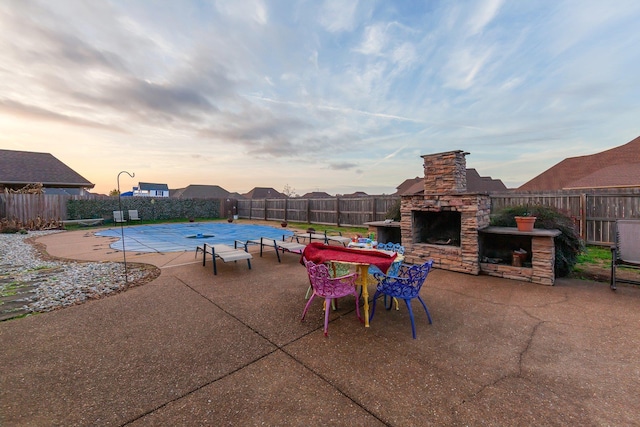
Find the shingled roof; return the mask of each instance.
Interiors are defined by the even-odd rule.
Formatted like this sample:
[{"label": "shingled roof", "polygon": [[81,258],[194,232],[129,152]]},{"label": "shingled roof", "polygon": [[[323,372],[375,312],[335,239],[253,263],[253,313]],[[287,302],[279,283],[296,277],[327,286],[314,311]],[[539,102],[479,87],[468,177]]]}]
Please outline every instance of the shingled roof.
[{"label": "shingled roof", "polygon": [[276,190],[272,188],[260,187],[256,187],[247,193],[243,194],[244,197],[248,199],[268,199],[287,198],[285,195],[280,193]]},{"label": "shingled roof", "polygon": [[171,197],[180,198],[199,198],[206,199],[208,198],[219,199],[231,197],[231,193],[218,185],[190,185],[182,189],[172,190]]},{"label": "shingled roof", "polygon": [[0,186],[16,189],[32,183],[42,183],[44,187],[67,188],[93,188],[94,184],[90,182],[51,154],[46,153],[6,150],[0,149]]},{"label": "shingled roof", "polygon": [[568,158],[560,162],[524,184],[518,188],[519,190],[534,191],[555,190],[577,188],[635,187],[640,186],[640,181],[638,177],[640,170],[640,136],[626,144],[595,154]]},{"label": "shingled roof", "polygon": [[[467,191],[472,192],[494,192],[507,191],[507,188],[501,180],[480,176],[476,169],[468,168],[466,171],[467,187]],[[411,195],[422,194],[424,191],[424,178],[417,177],[412,179],[408,179],[398,186],[395,194],[400,195]]]},{"label": "shingled roof", "polygon": [[313,191],[315,192],[309,192],[300,197],[304,198],[308,198],[306,199],[315,198],[330,198],[334,197],[325,192],[317,191]]}]

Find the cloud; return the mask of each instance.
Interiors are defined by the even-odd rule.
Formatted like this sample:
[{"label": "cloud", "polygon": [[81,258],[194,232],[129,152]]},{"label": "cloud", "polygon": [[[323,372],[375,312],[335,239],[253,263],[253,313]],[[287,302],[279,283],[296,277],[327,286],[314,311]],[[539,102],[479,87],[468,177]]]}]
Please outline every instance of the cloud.
[{"label": "cloud", "polygon": [[329,32],[334,32],[351,31],[355,25],[355,16],[358,5],[358,1],[327,0],[325,0],[320,10],[319,21],[322,26]]},{"label": "cloud", "polygon": [[[24,0],[0,2],[2,64],[0,68],[0,111],[6,116],[3,141],[28,141],[40,149],[47,138],[51,153],[68,148],[50,141],[88,141],[128,150],[127,159],[142,172],[189,185],[189,175],[202,180],[215,164],[217,174],[244,184],[251,178],[225,166],[243,164],[275,188],[284,186],[281,164],[304,165],[294,178],[326,183],[326,190],[356,181],[372,188],[395,187],[406,178],[421,173],[419,155],[459,148],[472,153],[469,159],[504,171],[511,181],[530,179],[532,171],[544,167],[546,159],[534,155],[564,145],[595,151],[624,143],[637,136],[639,51],[640,33],[633,28],[640,16],[638,2],[622,1],[613,8],[588,0],[578,8],[570,3],[480,1],[469,5],[443,2],[381,2],[301,1],[205,2],[187,0],[155,7],[145,2],[104,2]],[[114,159],[95,163],[92,170],[110,177]],[[515,163],[514,147],[531,156],[531,165]],[[290,176],[289,184],[305,189]],[[309,157],[327,160],[309,164]],[[385,174],[374,170],[383,163]],[[100,178],[86,177],[99,185]]]},{"label": "cloud", "polygon": [[355,163],[347,162],[330,162],[328,165],[329,169],[334,170],[349,170],[357,167],[359,166]]}]

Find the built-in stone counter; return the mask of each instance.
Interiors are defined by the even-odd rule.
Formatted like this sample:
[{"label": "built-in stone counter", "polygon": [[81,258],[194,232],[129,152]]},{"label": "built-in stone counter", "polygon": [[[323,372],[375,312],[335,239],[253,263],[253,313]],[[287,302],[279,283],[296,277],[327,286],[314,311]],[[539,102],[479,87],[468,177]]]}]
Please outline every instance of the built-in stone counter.
[{"label": "built-in stone counter", "polygon": [[367,222],[363,224],[368,226],[368,231],[376,234],[376,240],[380,243],[401,243],[401,233],[400,222],[392,221],[376,221],[372,222]]},{"label": "built-in stone counter", "polygon": [[[554,238],[562,233],[556,229],[535,229],[529,232],[522,232],[514,227],[490,227],[479,229],[479,242],[480,268],[481,272],[489,275],[511,279],[520,280],[546,285],[553,285],[555,281],[555,249]],[[523,248],[527,254],[522,261],[522,266],[511,266],[512,253]],[[485,262],[501,260],[504,262]]]}]

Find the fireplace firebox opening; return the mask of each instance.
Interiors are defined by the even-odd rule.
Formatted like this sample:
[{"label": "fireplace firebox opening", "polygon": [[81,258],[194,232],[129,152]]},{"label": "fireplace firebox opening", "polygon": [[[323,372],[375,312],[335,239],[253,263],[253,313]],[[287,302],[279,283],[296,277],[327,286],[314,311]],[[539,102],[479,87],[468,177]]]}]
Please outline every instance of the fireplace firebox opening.
[{"label": "fireplace firebox opening", "polygon": [[413,243],[423,243],[441,245],[457,246],[460,247],[461,237],[461,213],[456,211],[440,211],[436,212],[428,211],[412,211],[413,237]]}]

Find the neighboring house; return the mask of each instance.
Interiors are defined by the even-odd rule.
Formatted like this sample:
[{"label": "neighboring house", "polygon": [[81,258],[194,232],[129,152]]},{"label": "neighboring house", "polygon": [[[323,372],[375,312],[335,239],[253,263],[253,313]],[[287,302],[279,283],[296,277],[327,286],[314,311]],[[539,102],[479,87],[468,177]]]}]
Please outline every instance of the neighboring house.
[{"label": "neighboring house", "polygon": [[[494,179],[490,177],[486,177],[480,176],[476,169],[472,168],[468,168],[466,171],[467,191],[470,192],[484,193],[495,192],[504,192],[508,190],[502,181],[498,179]],[[424,191],[424,178],[418,177],[406,180],[398,186],[395,195],[409,195],[422,194]]]},{"label": "neighboring house", "polygon": [[638,137],[624,145],[595,154],[568,158],[560,162],[519,187],[518,190],[533,191],[540,191],[570,189],[622,188],[640,187],[640,137]]},{"label": "neighboring house", "polygon": [[499,179],[494,179],[490,177],[486,176],[480,176],[476,169],[472,168],[468,168],[466,171],[467,191],[474,192],[500,192],[507,191],[507,188],[503,182]]},{"label": "neighboring house", "polygon": [[237,199],[239,195],[236,193],[232,193],[217,185],[190,185],[181,189],[171,190],[171,197],[184,199],[186,198],[215,199],[232,198]]},{"label": "neighboring house", "polygon": [[272,199],[287,198],[287,196],[279,192],[272,188],[260,187],[256,187],[247,193],[243,194],[243,197],[247,199]]},{"label": "neighboring house", "polygon": [[359,191],[349,194],[344,194],[339,197],[350,198],[362,197],[366,197],[370,196],[366,193],[361,191]]},{"label": "neighboring house", "polygon": [[301,198],[309,199],[324,198],[330,198],[334,197],[325,192],[315,191],[316,192],[311,192],[304,194]]},{"label": "neighboring house", "polygon": [[93,188],[94,184],[90,182],[65,164],[49,153],[45,153],[5,150],[0,150],[0,193],[9,190],[18,190],[29,184],[42,184],[44,194],[53,194],[86,195],[89,189]]},{"label": "neighboring house", "polygon": [[138,187],[133,187],[133,197],[169,197],[169,189],[167,184],[149,183],[140,182]]}]

